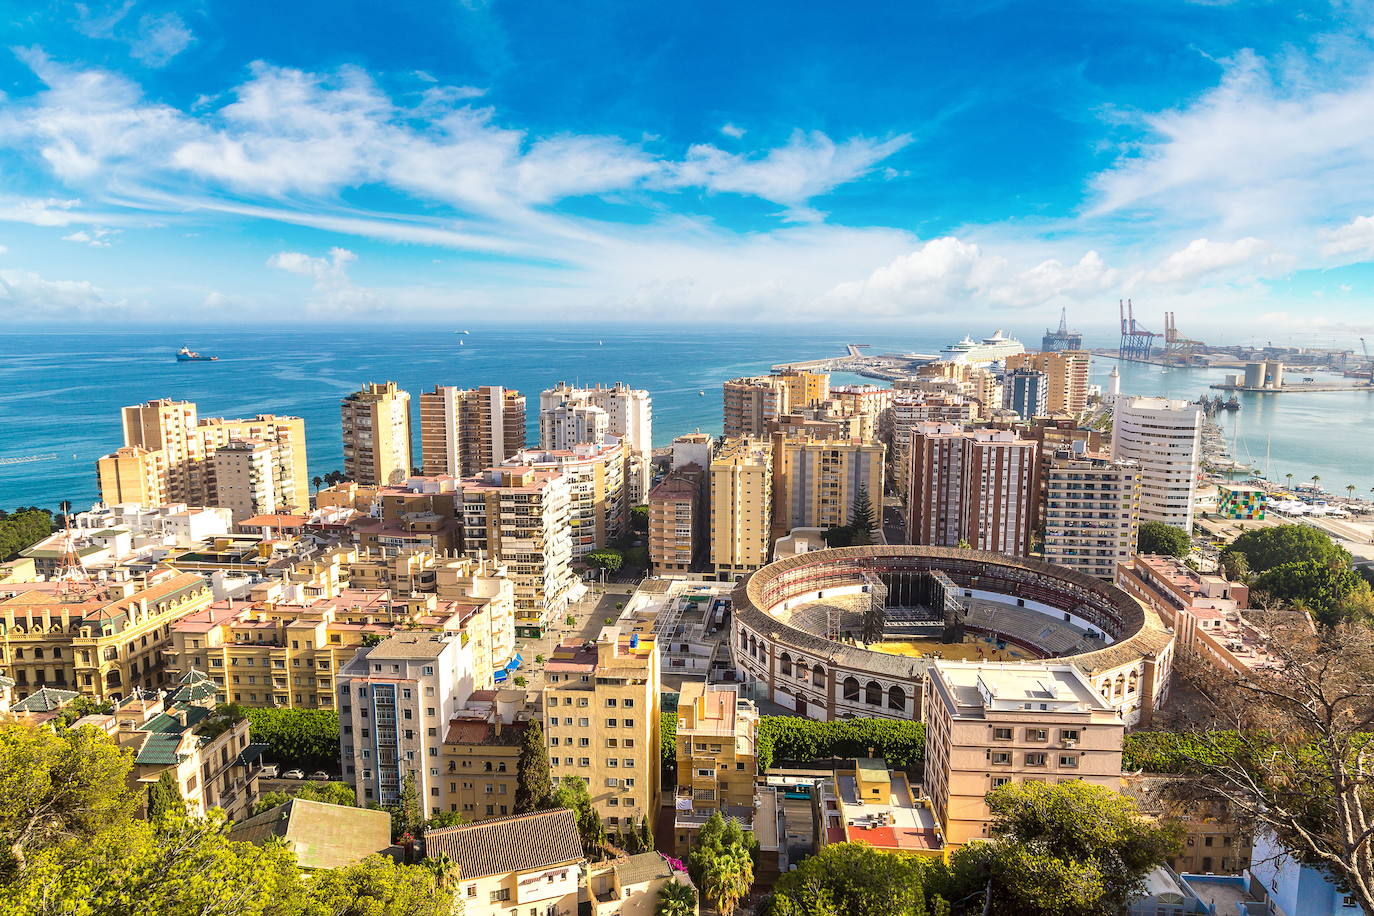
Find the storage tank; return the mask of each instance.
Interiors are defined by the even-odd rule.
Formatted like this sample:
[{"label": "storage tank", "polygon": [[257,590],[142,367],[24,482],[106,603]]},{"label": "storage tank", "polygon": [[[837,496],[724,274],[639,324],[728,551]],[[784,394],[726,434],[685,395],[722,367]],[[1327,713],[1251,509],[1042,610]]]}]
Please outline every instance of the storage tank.
[{"label": "storage tank", "polygon": [[1265,370],[1265,386],[1277,389],[1283,387],[1284,363],[1278,360],[1266,360],[1264,364]]},{"label": "storage tank", "polygon": [[1245,381],[1244,383],[1246,388],[1263,388],[1265,373],[1265,363],[1261,362],[1253,362],[1247,364],[1245,370]]}]

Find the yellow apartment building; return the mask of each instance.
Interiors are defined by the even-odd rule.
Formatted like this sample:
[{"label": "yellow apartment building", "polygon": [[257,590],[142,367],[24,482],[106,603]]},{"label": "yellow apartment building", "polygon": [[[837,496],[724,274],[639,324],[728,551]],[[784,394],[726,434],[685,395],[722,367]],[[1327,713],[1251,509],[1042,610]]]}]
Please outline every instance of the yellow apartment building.
[{"label": "yellow apartment building", "polygon": [[421,443],[424,475],[474,476],[484,469],[500,464],[525,446],[526,422],[526,399],[517,391],[497,386],[482,386],[471,389],[461,389],[451,386],[436,386],[433,392],[422,393],[419,397]]},{"label": "yellow apartment building", "polygon": [[555,648],[545,666],[546,684],[543,690],[544,725],[554,782],[574,776],[585,780],[594,804],[610,830],[639,826],[644,817],[657,817],[660,789],[659,744],[659,648],[653,635],[623,634],[618,626],[604,627],[594,644],[568,641]]},{"label": "yellow apartment building", "polygon": [[741,438],[723,440],[710,468],[711,532],[711,566],[718,579],[728,582],[760,568],[769,561],[773,489],[772,449],[767,441]]},{"label": "yellow apartment building", "polygon": [[367,383],[360,390],[345,397],[341,403],[341,419],[344,459],[343,473],[350,480],[366,486],[402,484],[410,476],[412,468],[411,445],[410,395],[390,381],[383,383]]},{"label": "yellow apartment building", "polygon": [[1083,350],[1057,351],[1015,354],[1008,357],[1004,366],[1008,372],[1021,368],[1032,369],[1044,373],[1047,378],[1046,411],[1051,415],[1077,417],[1087,409],[1087,395],[1089,382],[1090,354]]},{"label": "yellow apartment building", "polygon": [[778,433],[773,436],[773,538],[778,538],[799,527],[826,529],[850,524],[855,499],[861,490],[866,490],[876,526],[880,524],[884,474],[885,447],[879,443],[868,443],[858,439],[837,440],[790,436]]},{"label": "yellow apartment building", "polygon": [[686,681],[680,690],[676,739],[677,759],[677,783],[674,802],[675,818],[674,849],[684,856],[703,823],[717,810],[748,825],[753,823],[757,758],[757,740],[760,717],[755,703],[739,696],[738,685]]}]

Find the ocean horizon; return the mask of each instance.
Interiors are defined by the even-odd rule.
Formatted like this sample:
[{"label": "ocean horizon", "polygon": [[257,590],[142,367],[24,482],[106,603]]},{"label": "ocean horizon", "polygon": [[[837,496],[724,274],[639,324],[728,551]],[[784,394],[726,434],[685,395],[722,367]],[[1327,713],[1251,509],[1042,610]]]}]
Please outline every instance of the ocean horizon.
[{"label": "ocean horizon", "polygon": [[[82,510],[98,499],[96,460],[123,444],[119,408],[162,397],[196,402],[200,417],[284,414],[304,417],[311,476],[342,468],[338,401],[367,382],[393,380],[415,397],[437,385],[504,385],[530,398],[528,443],[536,445],[538,392],[561,381],[586,384],[623,382],[649,391],[653,399],[655,446],[696,429],[718,435],[721,427],[721,384],[730,378],[764,372],[777,363],[841,355],[847,343],[868,343],[872,352],[934,352],[966,333],[984,337],[994,328],[903,327],[787,328],[748,325],[655,327],[497,326],[473,324],[439,328],[278,328],[265,331],[234,329],[35,331],[10,330],[0,336],[0,458],[55,454],[53,459],[0,466],[0,509],[31,505],[54,509],[65,499]],[[1337,494],[1349,483],[1367,494],[1374,481],[1367,457],[1374,445],[1374,391],[1242,396],[1243,410],[1221,416],[1239,458],[1261,462],[1268,453],[1273,478],[1291,472],[1301,481],[1316,473]],[[1228,370],[1169,369],[1127,362],[1121,366],[1123,392],[1195,399]],[[177,362],[173,354],[182,345],[220,358],[215,362]],[[1094,358],[1092,380],[1104,384],[1115,359]],[[1007,329],[1031,347],[1038,345],[1040,328]],[[884,383],[837,372],[831,383]]]}]

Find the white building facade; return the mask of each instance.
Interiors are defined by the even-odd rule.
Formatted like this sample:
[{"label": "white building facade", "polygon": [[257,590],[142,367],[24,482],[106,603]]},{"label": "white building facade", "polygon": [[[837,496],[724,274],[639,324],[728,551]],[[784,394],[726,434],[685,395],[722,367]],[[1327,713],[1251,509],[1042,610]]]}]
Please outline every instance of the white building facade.
[{"label": "white building facade", "polygon": [[1115,460],[1130,460],[1138,464],[1141,474],[1140,521],[1160,521],[1191,533],[1194,516],[1194,496],[1199,470],[1202,431],[1204,420],[1203,411],[1195,403],[1154,397],[1119,398],[1115,406],[1110,456]]}]

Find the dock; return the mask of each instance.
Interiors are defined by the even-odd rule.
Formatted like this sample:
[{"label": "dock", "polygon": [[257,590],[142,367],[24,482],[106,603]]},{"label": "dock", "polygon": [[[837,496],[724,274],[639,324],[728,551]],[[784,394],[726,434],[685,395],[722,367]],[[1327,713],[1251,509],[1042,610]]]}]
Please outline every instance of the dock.
[{"label": "dock", "polygon": [[771,366],[773,371],[795,371],[848,372],[882,380],[893,380],[907,377],[917,367],[937,360],[939,355],[914,353],[865,355],[860,351],[869,345],[863,344],[848,344],[844,354],[832,357],[783,363]]},{"label": "dock", "polygon": [[1248,392],[1265,394],[1274,393],[1313,392],[1338,392],[1367,391],[1374,392],[1374,386],[1367,384],[1302,383],[1294,384],[1287,384],[1277,387],[1255,387],[1240,385],[1233,385],[1222,382],[1210,385],[1210,389],[1238,392]]}]

